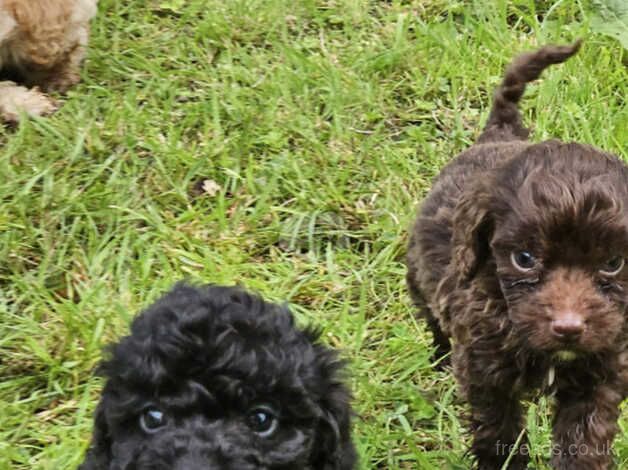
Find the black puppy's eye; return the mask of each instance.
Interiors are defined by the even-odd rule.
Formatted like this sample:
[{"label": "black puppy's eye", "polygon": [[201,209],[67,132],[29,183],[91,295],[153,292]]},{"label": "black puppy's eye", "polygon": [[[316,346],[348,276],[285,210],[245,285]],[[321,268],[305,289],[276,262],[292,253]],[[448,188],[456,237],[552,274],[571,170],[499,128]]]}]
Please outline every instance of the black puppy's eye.
[{"label": "black puppy's eye", "polygon": [[620,256],[612,258],[603,264],[600,270],[600,273],[607,276],[613,276],[618,274],[623,268],[625,263],[625,259]]},{"label": "black puppy's eye", "polygon": [[511,261],[514,267],[523,272],[531,270],[536,264],[536,258],[528,251],[523,250],[521,251],[513,251],[511,254]]},{"label": "black puppy's eye", "polygon": [[158,431],[161,427],[165,426],[167,421],[165,415],[161,411],[154,407],[150,407],[143,411],[140,417],[140,425],[143,431],[150,434]]},{"label": "black puppy's eye", "polygon": [[278,420],[274,411],[269,406],[256,406],[249,411],[246,417],[247,424],[249,428],[262,437],[269,437],[275,432],[278,426]]}]

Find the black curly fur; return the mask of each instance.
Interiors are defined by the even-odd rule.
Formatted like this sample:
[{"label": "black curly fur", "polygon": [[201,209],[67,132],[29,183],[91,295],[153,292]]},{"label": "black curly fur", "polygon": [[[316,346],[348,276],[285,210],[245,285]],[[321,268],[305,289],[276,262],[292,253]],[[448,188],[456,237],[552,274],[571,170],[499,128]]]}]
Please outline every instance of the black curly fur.
[{"label": "black curly fur", "polygon": [[[356,457],[350,434],[351,409],[349,392],[342,381],[343,362],[334,351],[320,344],[318,331],[311,329],[300,330],[295,327],[293,317],[287,308],[269,303],[238,288],[213,286],[197,287],[179,284],[136,318],[131,327],[131,334],[110,348],[110,358],[102,363],[99,371],[107,380],[96,412],[93,442],[81,470],[164,469],[224,469],[243,470],[264,469],[347,470],[355,467]],[[270,407],[278,417],[278,427],[271,436],[261,437],[247,423],[247,413],[259,405]],[[157,409],[163,412],[166,424],[150,434],[139,423],[147,409]]]}]

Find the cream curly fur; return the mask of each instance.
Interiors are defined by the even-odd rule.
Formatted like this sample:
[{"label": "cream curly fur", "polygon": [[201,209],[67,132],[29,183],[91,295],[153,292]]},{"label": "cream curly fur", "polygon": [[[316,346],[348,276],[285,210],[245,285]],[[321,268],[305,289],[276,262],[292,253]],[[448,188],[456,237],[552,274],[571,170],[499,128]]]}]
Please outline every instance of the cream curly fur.
[{"label": "cream curly fur", "polygon": [[19,77],[20,84],[10,81],[0,81],[0,119],[10,122],[17,121],[21,112],[31,115],[48,114],[56,109],[54,101],[42,92],[58,91],[63,92],[79,81],[79,72],[80,64],[84,56],[89,34],[89,22],[96,12],[98,0],[0,0],[0,76]]}]

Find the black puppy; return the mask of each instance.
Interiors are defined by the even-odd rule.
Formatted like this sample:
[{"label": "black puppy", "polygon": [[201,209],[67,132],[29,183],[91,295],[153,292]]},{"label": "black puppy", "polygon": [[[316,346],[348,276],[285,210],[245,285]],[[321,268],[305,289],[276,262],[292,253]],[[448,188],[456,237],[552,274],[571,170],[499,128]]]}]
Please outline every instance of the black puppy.
[{"label": "black puppy", "polygon": [[320,344],[318,331],[296,329],[290,310],[267,302],[238,288],[213,286],[197,287],[180,284],[134,320],[130,335],[111,347],[111,356],[100,366],[100,372],[107,380],[96,414],[93,442],[81,470],[202,469],[252,470],[257,469],[347,470],[355,468],[356,456],[350,433],[350,394],[341,378],[344,365],[335,352]]}]

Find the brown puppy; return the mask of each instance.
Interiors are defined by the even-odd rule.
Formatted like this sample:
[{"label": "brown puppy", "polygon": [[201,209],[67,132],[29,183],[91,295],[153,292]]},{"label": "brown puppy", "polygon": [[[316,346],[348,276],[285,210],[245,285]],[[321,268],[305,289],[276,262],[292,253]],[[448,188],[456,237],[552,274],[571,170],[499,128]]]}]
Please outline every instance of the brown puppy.
[{"label": "brown puppy", "polygon": [[514,445],[522,429],[521,399],[535,389],[554,391],[557,403],[553,429],[552,465],[559,470],[609,469],[612,465],[611,443],[617,431],[618,407],[628,390],[628,338],[627,315],[628,269],[623,268],[628,251],[628,169],[618,158],[587,145],[552,140],[536,144],[527,141],[528,130],[523,127],[517,105],[528,82],[536,79],[547,66],[565,61],[578,50],[580,43],[569,46],[548,46],[520,57],[511,65],[495,95],[488,122],[477,143],[444,168],[423,203],[409,243],[407,281],[412,298],[431,327],[439,357],[448,352],[453,338],[452,369],[471,408],[472,449],[480,469],[500,469],[512,451],[511,469],[524,469],[528,460],[525,438],[519,448]]},{"label": "brown puppy", "polygon": [[0,0],[0,119],[10,122],[18,121],[20,112],[32,115],[48,114],[56,109],[55,102],[38,90],[63,92],[79,81],[79,67],[84,56],[89,34],[89,20],[96,14],[97,0]]}]

